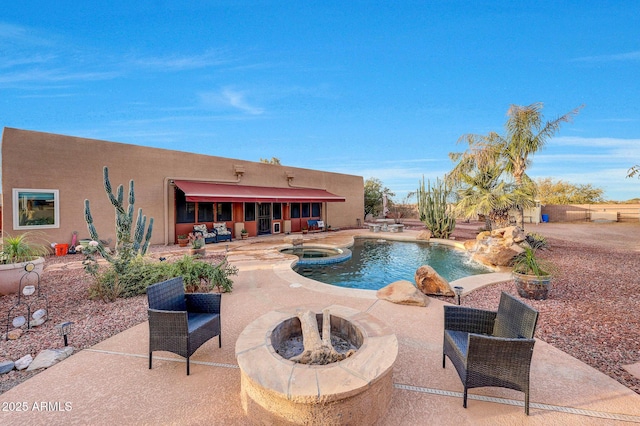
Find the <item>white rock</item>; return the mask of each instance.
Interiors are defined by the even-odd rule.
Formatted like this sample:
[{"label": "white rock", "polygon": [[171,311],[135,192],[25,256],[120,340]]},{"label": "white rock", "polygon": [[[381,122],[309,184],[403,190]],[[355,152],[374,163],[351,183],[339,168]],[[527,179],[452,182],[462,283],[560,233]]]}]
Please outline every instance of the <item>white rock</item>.
[{"label": "white rock", "polygon": [[43,318],[39,318],[31,321],[29,321],[29,327],[35,327],[41,325],[45,322],[45,319]]},{"label": "white rock", "polygon": [[46,314],[46,310],[44,309],[39,309],[33,313],[32,317],[35,321],[36,320],[43,318]]},{"label": "white rock", "polygon": [[15,361],[15,368],[18,370],[23,370],[27,368],[32,363],[33,359],[33,358],[29,353],[21,358]]},{"label": "white rock", "polygon": [[20,316],[15,318],[14,318],[12,322],[13,326],[17,328],[20,327],[26,323],[26,320],[24,316]]},{"label": "white rock", "polygon": [[47,349],[40,352],[29,366],[26,371],[30,371],[43,368],[48,368],[65,359],[72,354],[74,350],[73,347],[68,346],[60,349]]}]

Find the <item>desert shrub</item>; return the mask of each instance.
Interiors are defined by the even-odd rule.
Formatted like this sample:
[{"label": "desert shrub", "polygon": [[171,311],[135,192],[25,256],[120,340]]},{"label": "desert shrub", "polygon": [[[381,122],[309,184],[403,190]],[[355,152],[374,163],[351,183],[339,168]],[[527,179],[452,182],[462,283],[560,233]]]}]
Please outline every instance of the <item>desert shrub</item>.
[{"label": "desert shrub", "polygon": [[229,264],[226,259],[216,265],[207,262],[195,260],[192,256],[185,256],[172,264],[173,268],[173,276],[182,276],[184,281],[185,291],[190,292],[209,292],[215,287],[220,291],[231,292],[233,283],[229,276],[233,275],[237,275],[237,268]]},{"label": "desert shrub", "polygon": [[548,246],[548,243],[546,239],[547,238],[542,235],[537,233],[528,233],[525,238],[530,247],[535,250],[537,249],[544,248]]},{"label": "desert shrub", "polygon": [[215,288],[221,292],[231,292],[233,283],[229,276],[237,275],[237,268],[229,264],[226,259],[215,265],[204,261],[197,260],[192,256],[186,255],[175,262],[159,262],[139,256],[132,260],[124,273],[117,273],[115,267],[111,265],[95,274],[95,280],[89,288],[90,298],[97,298],[107,301],[113,301],[120,297],[131,297],[146,293],[146,289],[149,285],[175,277],[182,276],[184,281],[185,291],[190,292],[209,292]]},{"label": "desert shrub", "polygon": [[113,301],[119,297],[132,297],[146,292],[146,288],[150,285],[173,277],[173,270],[171,264],[164,262],[158,262],[138,256],[131,261],[126,270],[122,273],[118,274],[115,267],[110,266],[96,274],[96,279],[89,289],[91,298],[99,298],[106,301]]}]

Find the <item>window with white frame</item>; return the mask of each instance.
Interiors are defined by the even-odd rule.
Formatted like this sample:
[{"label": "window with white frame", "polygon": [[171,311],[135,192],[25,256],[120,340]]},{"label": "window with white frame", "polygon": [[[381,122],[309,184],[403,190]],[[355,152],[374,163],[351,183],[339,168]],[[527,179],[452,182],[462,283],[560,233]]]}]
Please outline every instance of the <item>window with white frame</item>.
[{"label": "window with white frame", "polygon": [[32,229],[59,228],[60,224],[59,211],[59,191],[50,189],[19,189],[13,188],[13,230]]}]

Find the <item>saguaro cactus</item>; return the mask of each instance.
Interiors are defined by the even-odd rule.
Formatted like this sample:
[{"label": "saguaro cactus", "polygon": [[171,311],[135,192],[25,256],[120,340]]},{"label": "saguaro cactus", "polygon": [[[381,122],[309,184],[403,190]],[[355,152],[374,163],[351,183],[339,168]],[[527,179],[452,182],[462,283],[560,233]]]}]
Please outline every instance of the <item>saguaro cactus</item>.
[{"label": "saguaro cactus", "polygon": [[[132,230],[135,198],[134,189],[134,181],[130,180],[129,188],[128,205],[126,210],[124,204],[124,190],[123,185],[119,185],[114,196],[109,178],[108,167],[103,168],[103,182],[106,193],[115,210],[116,245],[114,254],[110,254],[101,242],[97,248],[100,253],[104,258],[115,266],[117,272],[122,272],[133,258],[139,254],[144,255],[149,247],[153,226],[153,218],[149,218],[149,224],[145,234],[146,218],[142,213],[143,209],[139,208],[132,238]],[[91,238],[96,241],[100,241],[98,233],[94,225],[91,213],[89,200],[85,198],[85,218]]]},{"label": "saguaro cactus", "polygon": [[431,232],[435,238],[449,238],[455,227],[455,217],[451,212],[447,203],[447,199],[451,191],[447,184],[439,179],[437,179],[435,184],[432,188],[429,181],[425,189],[424,176],[417,192],[418,204],[418,208],[420,219]]}]

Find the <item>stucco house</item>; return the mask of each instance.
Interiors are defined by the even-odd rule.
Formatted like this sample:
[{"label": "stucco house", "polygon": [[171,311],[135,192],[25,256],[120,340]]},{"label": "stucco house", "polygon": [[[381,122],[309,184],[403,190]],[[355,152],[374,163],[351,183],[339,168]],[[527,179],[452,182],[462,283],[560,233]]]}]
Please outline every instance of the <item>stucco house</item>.
[{"label": "stucco house", "polygon": [[361,176],[342,174],[205,155],[69,136],[10,128],[4,128],[2,136],[2,225],[4,233],[15,234],[30,230],[42,231],[50,242],[69,243],[75,230],[80,238],[89,238],[84,215],[84,199],[90,199],[93,220],[102,240],[115,239],[114,210],[105,193],[103,185],[103,167],[107,165],[112,186],[124,185],[126,194],[131,178],[135,184],[135,208],[143,208],[143,214],[154,219],[152,244],[174,244],[177,235],[190,232],[195,224],[205,224],[210,228],[216,223],[223,223],[232,230],[233,239],[238,238],[243,227],[252,236],[277,233],[298,232],[311,220],[320,220],[334,228],[355,226],[363,220],[364,182]]}]

